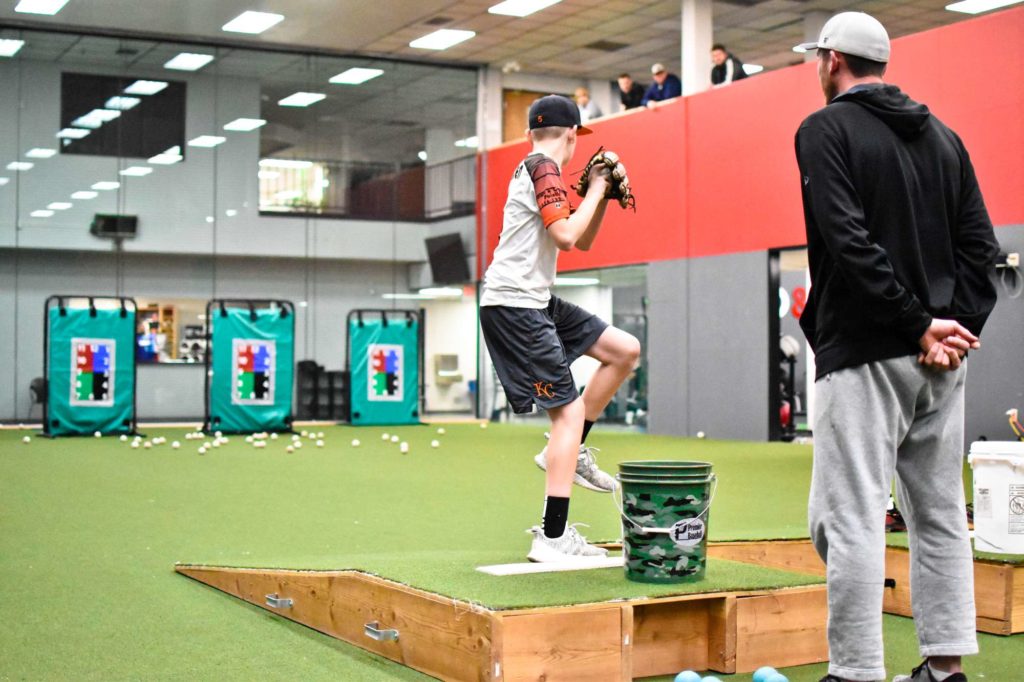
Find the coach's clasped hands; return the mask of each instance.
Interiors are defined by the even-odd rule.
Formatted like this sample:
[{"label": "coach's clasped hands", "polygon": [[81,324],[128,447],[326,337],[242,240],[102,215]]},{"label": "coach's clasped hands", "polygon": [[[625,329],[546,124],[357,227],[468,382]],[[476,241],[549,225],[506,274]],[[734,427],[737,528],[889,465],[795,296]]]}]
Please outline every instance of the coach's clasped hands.
[{"label": "coach's clasped hands", "polygon": [[967,351],[980,348],[980,339],[955,320],[950,320],[934,318],[925,332],[918,341],[922,351],[918,356],[918,362],[926,367],[939,371],[956,371],[960,366]]}]

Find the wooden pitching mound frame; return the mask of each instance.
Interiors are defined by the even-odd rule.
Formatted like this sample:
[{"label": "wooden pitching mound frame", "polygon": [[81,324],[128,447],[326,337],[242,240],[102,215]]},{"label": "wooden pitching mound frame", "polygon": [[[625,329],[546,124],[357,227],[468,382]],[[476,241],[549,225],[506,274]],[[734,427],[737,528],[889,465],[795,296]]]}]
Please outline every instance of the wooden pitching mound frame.
[{"label": "wooden pitching mound frame", "polygon": [[[996,561],[974,558],[975,599],[978,631],[998,635],[1009,635],[1024,632],[1024,565],[1007,564]],[[809,540],[768,541],[710,543],[708,557],[744,562],[766,567],[825,576],[825,568]],[[912,617],[910,590],[910,570],[909,549],[889,545],[886,549],[886,585],[883,608],[886,613]]]},{"label": "wooden pitching mound frame", "polygon": [[495,610],[417,589],[358,571],[317,571],[235,568],[180,564],[174,568],[179,573],[316,630],[443,680],[498,681],[520,680],[624,680],[677,672],[684,669],[713,670],[724,673],[750,672],[763,665],[782,667],[827,661],[826,622],[827,602],[824,584],[780,589],[685,595],[553,607]]}]

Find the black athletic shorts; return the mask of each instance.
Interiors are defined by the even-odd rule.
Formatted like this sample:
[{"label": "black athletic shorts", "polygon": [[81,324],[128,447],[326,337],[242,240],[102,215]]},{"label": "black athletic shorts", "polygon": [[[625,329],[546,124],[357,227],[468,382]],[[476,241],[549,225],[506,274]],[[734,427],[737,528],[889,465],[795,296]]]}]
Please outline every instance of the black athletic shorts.
[{"label": "black athletic shorts", "polygon": [[516,414],[531,412],[534,404],[543,409],[558,407],[573,402],[579,395],[570,371],[570,364],[583,354],[593,345],[608,326],[606,322],[575,305],[552,296],[546,309],[538,309],[503,306],[480,307],[480,322],[489,353],[510,405]]}]

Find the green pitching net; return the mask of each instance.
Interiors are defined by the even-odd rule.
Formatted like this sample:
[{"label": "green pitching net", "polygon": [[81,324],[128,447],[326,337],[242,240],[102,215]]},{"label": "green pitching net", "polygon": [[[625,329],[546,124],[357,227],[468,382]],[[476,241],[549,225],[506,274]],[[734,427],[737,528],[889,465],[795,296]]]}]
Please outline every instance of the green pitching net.
[{"label": "green pitching net", "polygon": [[350,378],[351,424],[356,425],[395,425],[419,423],[421,342],[419,316],[413,311],[355,310],[349,313],[347,320],[348,332],[347,363]]},{"label": "green pitching net", "polygon": [[44,352],[44,376],[46,383],[43,423],[44,434],[52,436],[133,433],[136,425],[135,404],[136,372],[135,355],[136,305],[133,299],[90,296],[50,296],[45,303]]},{"label": "green pitching net", "polygon": [[246,433],[265,431],[284,431],[291,430],[294,363],[294,309],[290,301],[234,300],[210,300],[206,309],[208,324],[208,352],[206,358],[206,416],[203,429],[209,432]]}]

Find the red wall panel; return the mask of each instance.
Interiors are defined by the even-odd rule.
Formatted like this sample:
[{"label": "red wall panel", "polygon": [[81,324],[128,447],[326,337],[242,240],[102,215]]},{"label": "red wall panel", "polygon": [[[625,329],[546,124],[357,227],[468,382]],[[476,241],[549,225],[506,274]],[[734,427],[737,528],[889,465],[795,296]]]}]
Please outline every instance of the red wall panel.
[{"label": "red wall panel", "polygon": [[[812,63],[784,69],[675,101],[652,111],[637,111],[593,123],[593,136],[582,137],[569,172],[583,166],[589,153],[601,144],[619,152],[626,162],[639,202],[636,214],[611,206],[601,233],[592,251],[561,254],[559,265],[562,271],[758,250],[804,244],[804,230],[793,139],[801,119],[824,104]],[[999,12],[893,41],[893,61],[886,78],[929,108],[960,135],[970,151],[993,222],[997,225],[1024,224],[1024,7]],[[486,210],[479,223],[487,235],[485,253],[488,263],[500,233],[506,189],[513,170],[529,149],[523,141],[483,152],[482,163],[486,165]]]}]

